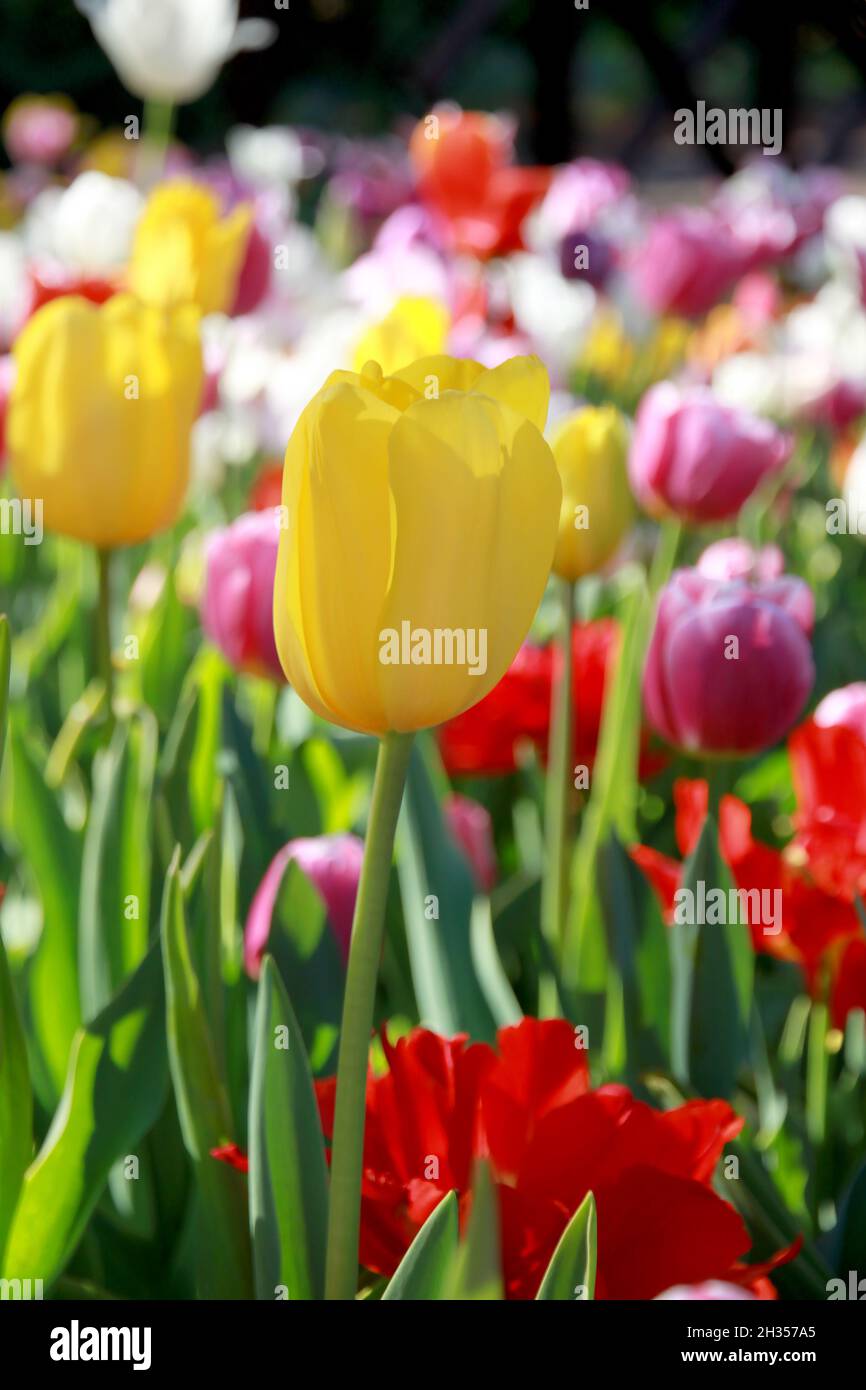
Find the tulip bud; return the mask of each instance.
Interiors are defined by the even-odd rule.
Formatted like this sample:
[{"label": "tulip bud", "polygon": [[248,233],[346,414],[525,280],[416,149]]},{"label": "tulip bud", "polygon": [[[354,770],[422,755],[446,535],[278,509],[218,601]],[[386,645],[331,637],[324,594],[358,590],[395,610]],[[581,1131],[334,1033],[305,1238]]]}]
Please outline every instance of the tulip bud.
[{"label": "tulip bud", "polygon": [[197,100],[213,84],[223,63],[242,49],[258,50],[273,42],[277,32],[276,24],[262,19],[238,20],[238,0],[76,0],[79,9],[89,17],[95,35],[128,91],[143,100],[183,103]]},{"label": "tulip bud", "polygon": [[31,164],[50,166],[57,164],[69,151],[79,134],[81,119],[72,102],[64,96],[57,95],[47,96],[28,94],[16,98],[7,108],[2,119],[3,140],[12,163]]},{"label": "tulip bud", "polygon": [[803,581],[790,577],[750,584],[741,581],[719,582],[705,578],[696,570],[678,570],[661,594],[644,674],[644,703],[648,721],[668,742],[689,752],[743,756],[760,751],[779,741],[799,716],[814,682],[814,668],[809,640],[815,611],[811,591]]},{"label": "tulip bud", "polygon": [[484,892],[490,892],[497,880],[497,865],[491,816],[484,806],[468,797],[453,793],[447,799],[444,804],[445,819],[453,837],[468,859],[477,886]]},{"label": "tulip bud", "polygon": [[234,301],[250,233],[253,212],[248,204],[241,204],[221,218],[218,200],[209,190],[190,182],[177,181],[158,186],[149,197],[137,227],[129,270],[129,286],[141,300],[164,309],[191,302],[205,314],[228,311]]},{"label": "tulip bud", "polygon": [[356,897],[363,859],[363,842],[352,833],[295,839],[285,845],[272,860],[253,898],[244,928],[244,961],[247,974],[257,979],[267,946],[273,912],[277,901],[282,880],[290,862],[296,862],[323,900],[344,963],[348,958]]},{"label": "tulip bud", "polygon": [[628,428],[624,417],[611,405],[578,409],[558,422],[550,441],[563,489],[558,538],[552,568],[561,577],[572,582],[603,567],[617,549],[633,521],[635,510],[627,475]]},{"label": "tulip bud", "polygon": [[180,511],[188,481],[190,433],[202,392],[202,363],[197,312],[190,306],[164,313],[142,304],[129,295],[116,295],[99,308],[78,297],[64,297],[47,304],[32,317],[16,341],[14,353],[18,373],[11,394],[7,424],[10,470],[21,496],[43,500],[45,529],[105,548],[133,544],[172,524]]},{"label": "tulip bud", "polygon": [[671,513],[696,524],[728,520],[734,517],[764,478],[780,471],[790,456],[793,441],[769,422],[723,404],[705,387],[682,389],[670,382],[661,382],[646,392],[638,409],[628,465],[633,490],[644,509],[652,515]]},{"label": "tulip bud", "polygon": [[237,670],[282,681],[283,675],[276,649],[273,625],[273,594],[279,538],[279,510],[271,509],[242,515],[228,527],[212,533],[207,541],[205,586],[202,601],[202,624],[205,631]]},{"label": "tulip bud", "polygon": [[504,674],[530,625],[546,583],[555,544],[561,490],[552,454],[542,435],[550,385],[538,359],[518,357],[488,371],[474,361],[435,357],[421,360],[387,378],[374,362],[360,375],[335,372],[302,413],[286,452],[283,498],[289,525],[281,531],[274,601],[277,646],[287,678],[311,708],[334,723],[369,733],[408,732],[437,724],[480,700]]},{"label": "tulip bud", "polygon": [[702,315],[721,299],[733,284],[749,267],[749,254],[719,216],[705,209],[681,208],[659,217],[653,222],[632,261],[631,272],[639,298],[653,312],[660,315],[672,314],[690,317]]},{"label": "tulip bud", "polygon": [[706,578],[722,581],[741,579],[775,580],[784,572],[784,556],[777,545],[769,545],[757,549],[741,537],[731,537],[714,542],[704,550],[697,561],[696,568]]}]

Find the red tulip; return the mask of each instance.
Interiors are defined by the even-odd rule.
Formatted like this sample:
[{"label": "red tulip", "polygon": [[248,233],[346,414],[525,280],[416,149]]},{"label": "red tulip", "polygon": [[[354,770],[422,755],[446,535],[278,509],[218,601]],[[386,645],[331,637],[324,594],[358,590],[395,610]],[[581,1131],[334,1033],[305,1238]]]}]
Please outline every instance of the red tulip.
[{"label": "red tulip", "polygon": [[763,479],[780,471],[790,456],[793,441],[769,422],[721,403],[707,387],[681,388],[666,380],[650,388],[642,398],[637,412],[628,465],[633,490],[644,509],[652,515],[674,514],[695,525],[733,519]]},{"label": "red tulip", "polygon": [[203,629],[237,670],[283,682],[285,678],[277,653],[273,627],[273,595],[279,534],[279,513],[275,510],[245,513],[226,528],[212,532],[207,541],[205,586],[202,598],[201,614]]},{"label": "red tulip", "polygon": [[768,748],[787,732],[802,710],[815,678],[809,638],[814,608],[811,592],[803,581],[789,577],[753,584],[708,580],[696,570],[678,570],[661,594],[644,673],[644,704],[649,724],[668,742],[687,751],[742,756]]},{"label": "red tulip", "polygon": [[[750,922],[754,950],[796,963],[802,968],[807,989],[816,994],[823,991],[825,970],[829,967],[832,975],[831,1005],[834,1021],[841,1027],[850,1008],[866,1008],[866,958],[859,948],[865,944],[852,901],[829,891],[817,881],[823,860],[808,858],[809,849],[819,855],[819,846],[799,836],[783,853],[753,839],[751,832],[751,813],[747,805],[734,796],[724,796],[720,805],[719,837],[721,853],[739,890],[780,891],[782,908],[781,933],[766,932],[762,923]],[[678,779],[673,786],[676,811],[675,831],[678,848],[684,859],[694,849],[707,814],[708,794],[706,781]],[[629,853],[651,882],[668,921],[673,921],[675,894],[682,882],[683,863],[646,846],[634,846]],[[792,759],[803,755],[811,725],[805,725],[793,735],[789,745]]]},{"label": "red tulip", "polygon": [[[601,1299],[647,1299],[676,1284],[719,1278],[773,1297],[764,1268],[740,1264],[750,1240],[739,1215],[713,1189],[714,1171],[725,1144],[739,1132],[743,1122],[723,1100],[693,1101],[660,1114],[616,1084],[591,1091],[586,1058],[568,1021],[524,1019],[518,1026],[499,1030],[497,1052],[484,1044],[468,1045],[465,1036],[447,1040],[420,1028],[394,1045],[383,1039],[389,1070],[368,1078],[360,1260],[368,1269],[390,1276],[425,1219],[449,1190],[457,1189],[462,1223],[467,1215],[473,1159],[482,1154],[490,1159],[498,1197],[506,1297],[532,1299],[567,1221],[591,1189],[598,1209],[598,1266],[596,1296]],[[332,1133],[335,1081],[316,1083],[325,1136]]]},{"label": "red tulip", "polygon": [[421,200],[439,220],[451,249],[486,258],[522,248],[521,225],[528,212],[544,197],[554,172],[548,168],[515,166],[510,162],[512,154],[512,132],[508,124],[497,116],[442,106],[418,123],[409,146]]},{"label": "red tulip", "polygon": [[[440,750],[449,775],[491,775],[515,771],[522,746],[531,746],[543,763],[547,758],[552,688],[555,677],[556,654],[553,645],[543,647],[527,642],[522,646],[507,673],[482,701],[440,727],[438,734]],[[594,762],[603,710],[606,682],[616,656],[619,630],[615,620],[606,618],[573,626],[574,763],[591,767]],[[657,770],[661,760],[642,749],[641,772],[647,777]]]}]

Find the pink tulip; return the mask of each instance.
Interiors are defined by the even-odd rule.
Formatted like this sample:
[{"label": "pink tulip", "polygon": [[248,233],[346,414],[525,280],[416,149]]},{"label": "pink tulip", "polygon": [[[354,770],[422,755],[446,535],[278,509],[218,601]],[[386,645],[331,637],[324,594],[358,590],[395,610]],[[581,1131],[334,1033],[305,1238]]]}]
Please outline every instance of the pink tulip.
[{"label": "pink tulip", "polygon": [[750,584],[740,580],[720,583],[692,570],[677,570],[660,596],[644,674],[644,705],[649,723],[668,742],[692,753],[745,756],[772,746],[787,732],[801,713],[815,678],[809,637],[814,619],[814,601],[807,584],[791,576]]},{"label": "pink tulip", "polygon": [[497,881],[497,864],[493,838],[492,821],[489,813],[484,806],[470,798],[457,794],[451,794],[447,799],[444,806],[445,819],[453,837],[468,859],[477,885],[485,892],[489,892]]},{"label": "pink tulip", "polygon": [[841,726],[851,730],[866,744],[866,682],[854,682],[831,692],[820,701],[814,713],[814,723],[820,727],[834,727]]},{"label": "pink tulip", "polygon": [[764,478],[781,470],[790,456],[793,441],[769,422],[722,403],[705,387],[681,388],[670,382],[660,382],[645,393],[638,408],[629,459],[629,472],[633,489],[644,509],[654,516],[672,512],[687,521],[700,524],[732,519]]},{"label": "pink tulip", "polygon": [[12,163],[54,166],[68,153],[78,134],[80,121],[78,113],[61,98],[34,96],[18,98],[8,109],[4,119],[3,138]]},{"label": "pink tulip", "polygon": [[657,1295],[655,1301],[756,1301],[757,1296],[748,1290],[736,1285],[720,1280],[710,1280],[691,1285],[676,1285]]},{"label": "pink tulip", "polygon": [[697,562],[696,568],[706,578],[721,581],[757,579],[764,581],[775,580],[784,573],[784,556],[777,545],[769,545],[757,549],[744,539],[737,537],[731,537],[714,542],[703,551]]},{"label": "pink tulip", "polygon": [[243,514],[228,527],[212,533],[208,539],[206,554],[206,575],[201,614],[204,631],[237,670],[282,681],[284,677],[277,653],[273,627],[273,595],[279,535],[279,508]]},{"label": "pink tulip", "polygon": [[348,960],[353,917],[364,852],[363,841],[351,832],[291,840],[277,853],[262,879],[251,904],[244,929],[244,963],[248,974],[254,979],[258,977],[270,934],[271,922],[283,877],[290,863],[295,862],[313,885],[323,902],[344,963]]},{"label": "pink tulip", "polygon": [[659,315],[673,314],[689,317],[701,315],[715,305],[751,266],[747,251],[721,219],[706,209],[683,208],[657,218],[650,228],[643,244],[635,254],[631,263],[631,275],[639,297],[647,308]]}]

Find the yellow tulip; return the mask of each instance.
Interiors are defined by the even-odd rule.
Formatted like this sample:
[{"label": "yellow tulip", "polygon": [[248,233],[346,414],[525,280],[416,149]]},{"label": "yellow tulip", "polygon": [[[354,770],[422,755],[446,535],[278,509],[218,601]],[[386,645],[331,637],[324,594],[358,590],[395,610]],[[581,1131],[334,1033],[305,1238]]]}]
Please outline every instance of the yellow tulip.
[{"label": "yellow tulip", "polygon": [[79,297],[62,297],[39,309],[20,334],[13,350],[18,369],[9,404],[8,441],[11,472],[22,497],[42,500],[45,529],[107,549],[140,541],[172,523],[181,508],[188,480],[190,431],[199,407],[202,388],[202,367],[197,312],[191,305],[167,314],[141,304],[130,295],[117,295],[99,308]]},{"label": "yellow tulip", "polygon": [[228,311],[233,301],[248,242],[252,216],[250,205],[242,204],[222,219],[218,201],[207,189],[191,183],[178,181],[161,185],[151,193],[137,227],[129,270],[129,286],[140,299],[165,309],[185,303],[195,303],[203,314]]},{"label": "yellow tulip", "polygon": [[288,680],[314,710],[339,725],[369,733],[408,732],[437,724],[480,700],[502,677],[527,632],[546,584],[555,543],[561,490],[551,451],[542,436],[549,396],[547,373],[537,358],[515,358],[494,369],[444,356],[421,359],[388,378],[373,361],[361,373],[335,372],[304,410],[287,448],[282,497],[287,524],[281,532],[275,584],[274,616],[278,650]]},{"label": "yellow tulip", "polygon": [[560,421],[551,434],[551,445],[562,484],[563,493],[558,536],[553,565],[554,572],[562,578],[572,582],[601,568],[614,554],[633,522],[635,510],[627,475],[628,427],[624,417],[611,405],[578,409]]},{"label": "yellow tulip", "polygon": [[418,359],[442,353],[446,345],[450,319],[447,309],[437,301],[426,297],[403,296],[399,298],[384,318],[363,333],[356,347],[353,358],[353,370],[359,374],[369,360],[377,362],[387,377]]}]

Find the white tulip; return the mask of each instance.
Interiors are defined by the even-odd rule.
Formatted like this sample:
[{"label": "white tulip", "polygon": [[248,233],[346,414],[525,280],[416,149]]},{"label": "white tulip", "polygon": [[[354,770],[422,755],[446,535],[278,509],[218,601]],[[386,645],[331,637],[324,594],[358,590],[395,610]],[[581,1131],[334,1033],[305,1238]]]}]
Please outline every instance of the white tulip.
[{"label": "white tulip", "polygon": [[532,340],[539,354],[551,370],[555,386],[565,380],[576,362],[591,327],[597,304],[597,294],[587,282],[580,280],[568,281],[563,279],[558,269],[541,257],[528,253],[518,253],[507,259],[506,268],[513,313],[518,328]]},{"label": "white tulip", "polygon": [[27,247],[32,256],[52,258],[74,273],[95,277],[109,276],[123,268],[131,253],[134,230],[143,206],[142,196],[130,182],[95,171],[87,171],[80,175],[64,190],[48,188],[35,199],[28,213],[25,229]]},{"label": "white tulip", "polygon": [[76,0],[79,9],[88,16],[94,33],[129,92],[142,99],[184,104],[198,99],[211,87],[224,63],[239,51],[268,47],[276,35],[276,25],[266,20],[238,21],[238,0]]}]

